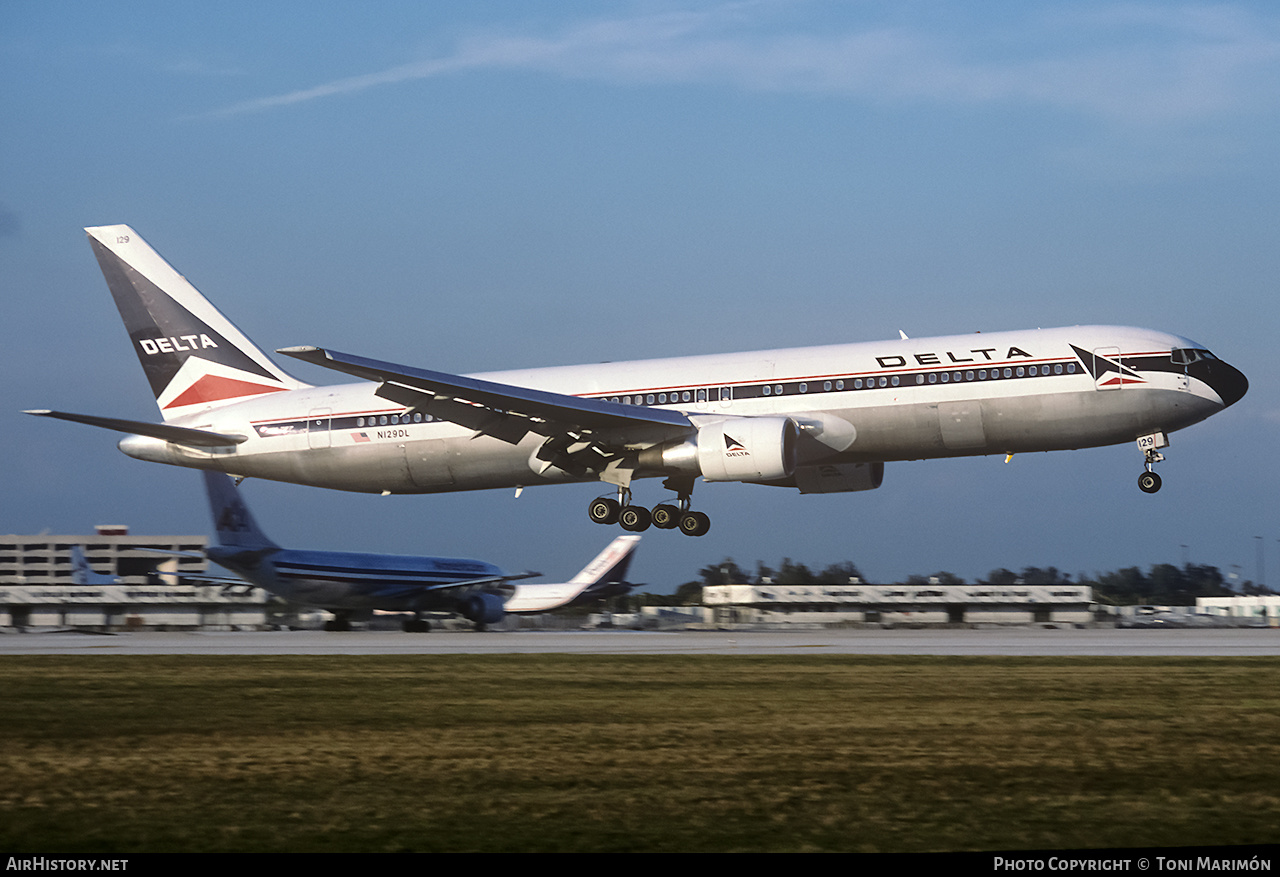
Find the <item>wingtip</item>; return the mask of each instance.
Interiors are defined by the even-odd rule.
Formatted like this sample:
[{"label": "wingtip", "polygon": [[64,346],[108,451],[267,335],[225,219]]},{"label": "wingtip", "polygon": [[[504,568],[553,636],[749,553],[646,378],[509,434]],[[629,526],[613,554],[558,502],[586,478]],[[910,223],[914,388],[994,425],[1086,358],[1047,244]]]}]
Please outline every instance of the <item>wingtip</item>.
[{"label": "wingtip", "polygon": [[324,358],[328,358],[327,351],[319,347],[307,345],[289,347],[277,348],[275,352],[279,354],[305,360],[309,359]]}]

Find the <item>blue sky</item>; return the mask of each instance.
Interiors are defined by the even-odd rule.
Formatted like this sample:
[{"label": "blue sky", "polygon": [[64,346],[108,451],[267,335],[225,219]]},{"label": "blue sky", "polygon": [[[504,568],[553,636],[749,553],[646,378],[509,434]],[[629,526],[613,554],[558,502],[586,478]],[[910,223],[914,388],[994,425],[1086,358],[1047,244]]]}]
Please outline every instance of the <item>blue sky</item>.
[{"label": "blue sky", "polygon": [[[1257,535],[1280,582],[1274,365],[1280,225],[1280,13],[1269,3],[902,3],[762,2],[250,4],[11,2],[0,30],[0,263],[4,303],[0,532],[86,532],[94,523],[127,522],[138,532],[206,532],[208,520],[196,473],[128,460],[106,432],[19,415],[34,406],[153,420],[158,416],[81,228],[128,222],[265,349],[309,343],[440,370],[462,372],[888,338],[1091,323],[1138,325],[1190,335],[1247,373],[1252,391],[1234,409],[1172,437],[1160,495],[1139,493],[1140,453],[1130,446],[1065,453],[890,464],[880,491],[819,497],[747,485],[698,485],[694,504],[713,516],[713,532],[699,540],[649,531],[635,575],[664,589],[729,555],[745,566],[791,557],[817,566],[850,559],[876,580],[948,570],[972,580],[999,566],[1052,565],[1076,573],[1189,559],[1256,577]],[[586,521],[592,485],[389,499],[248,481],[246,498],[277,541],[301,546],[476,556],[558,577],[572,572],[615,532]],[[328,373],[287,363],[304,380],[333,383]],[[648,480],[636,492],[649,505],[665,494]]]}]

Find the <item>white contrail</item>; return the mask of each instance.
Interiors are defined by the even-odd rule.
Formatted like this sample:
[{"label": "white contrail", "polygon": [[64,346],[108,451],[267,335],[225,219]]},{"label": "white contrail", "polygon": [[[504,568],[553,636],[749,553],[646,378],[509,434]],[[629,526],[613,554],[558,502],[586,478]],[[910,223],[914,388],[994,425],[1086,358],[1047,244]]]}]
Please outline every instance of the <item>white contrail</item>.
[{"label": "white contrail", "polygon": [[848,95],[874,101],[915,100],[952,103],[1025,102],[1092,114],[1131,124],[1179,122],[1273,104],[1280,91],[1280,23],[1231,6],[1145,6],[1129,4],[1071,12],[1015,23],[999,34],[928,30],[929,25],[879,25],[828,33],[770,32],[750,14],[754,4],[734,4],[714,10],[573,23],[552,36],[487,34],[461,39],[451,54],[229,106],[205,116],[227,116],[255,112],[470,70],[525,70],[569,78],[626,83],[705,83],[758,91]]}]

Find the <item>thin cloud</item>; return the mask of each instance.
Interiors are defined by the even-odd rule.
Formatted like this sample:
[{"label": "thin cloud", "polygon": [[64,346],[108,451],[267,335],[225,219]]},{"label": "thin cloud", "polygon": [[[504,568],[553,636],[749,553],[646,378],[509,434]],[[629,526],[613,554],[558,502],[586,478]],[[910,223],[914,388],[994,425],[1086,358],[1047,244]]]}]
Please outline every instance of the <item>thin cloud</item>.
[{"label": "thin cloud", "polygon": [[715,10],[571,23],[552,35],[483,33],[461,39],[447,55],[236,104],[205,115],[226,116],[265,111],[389,86],[478,70],[529,71],[567,78],[632,84],[705,84],[751,91],[837,95],[878,102],[906,100],[973,104],[1015,102],[1085,113],[1129,124],[1163,124],[1200,121],[1226,113],[1264,111],[1280,97],[1280,19],[1232,7],[1124,5],[1060,14],[1015,23],[1000,33],[930,30],[928,25],[887,24],[820,33],[780,32],[776,23],[756,21],[749,6],[732,5]]}]

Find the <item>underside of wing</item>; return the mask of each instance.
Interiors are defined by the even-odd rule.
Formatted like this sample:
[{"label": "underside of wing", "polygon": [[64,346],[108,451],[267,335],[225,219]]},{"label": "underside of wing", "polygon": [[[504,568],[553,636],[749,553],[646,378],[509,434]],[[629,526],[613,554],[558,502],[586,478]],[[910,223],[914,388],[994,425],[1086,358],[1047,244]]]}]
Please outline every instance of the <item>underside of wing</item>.
[{"label": "underside of wing", "polygon": [[514,588],[506,583],[540,576],[542,573],[528,571],[524,573],[505,575],[498,575],[455,582],[426,586],[422,589],[438,592],[451,590],[470,591],[478,589],[485,590],[501,590],[508,591]]},{"label": "underside of wing", "polygon": [[475,436],[489,436],[516,445],[532,432],[547,438],[533,460],[537,472],[555,466],[575,474],[594,471],[606,480],[616,480],[619,467],[626,471],[625,453],[689,434],[695,427],[684,413],[667,409],[628,405],[517,386],[390,363],[313,347],[292,347],[277,352],[379,384],[377,396],[474,431]]}]

